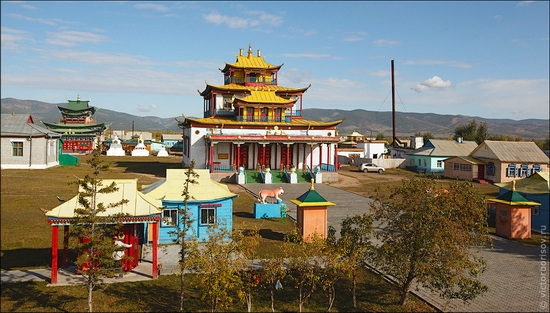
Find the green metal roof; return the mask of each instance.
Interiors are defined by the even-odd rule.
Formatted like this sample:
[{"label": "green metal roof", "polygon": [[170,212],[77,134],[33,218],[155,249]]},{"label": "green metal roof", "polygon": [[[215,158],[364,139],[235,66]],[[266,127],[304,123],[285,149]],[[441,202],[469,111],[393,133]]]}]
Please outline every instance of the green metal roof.
[{"label": "green metal roof", "polygon": [[515,205],[536,206],[540,206],[541,204],[537,202],[531,201],[522,196],[519,192],[516,191],[515,185],[515,181],[513,181],[512,184],[512,190],[508,190],[507,192],[500,196],[494,199],[489,199],[489,202],[490,201],[511,205]]},{"label": "green metal roof", "polygon": [[315,190],[314,189],[314,185],[313,181],[312,181],[310,190],[309,190],[296,199],[291,199],[290,201],[295,204],[302,207],[307,206],[334,206],[335,204],[331,202],[328,201],[324,198]]}]

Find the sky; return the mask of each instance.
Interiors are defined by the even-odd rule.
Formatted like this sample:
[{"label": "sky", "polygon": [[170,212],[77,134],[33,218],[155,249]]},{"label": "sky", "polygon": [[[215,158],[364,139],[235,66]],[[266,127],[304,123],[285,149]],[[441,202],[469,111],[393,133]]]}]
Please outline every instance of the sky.
[{"label": "sky", "polygon": [[549,1],[422,1],[349,1],[199,1],[195,2],[157,1],[76,1],[1,1],[1,97],[56,103],[65,103],[80,96],[94,106],[139,116],[176,117],[203,117],[203,99],[199,94],[208,84],[223,85],[223,69],[226,63],[234,63],[241,47],[246,52],[250,44],[256,56],[258,49],[267,63],[282,66],[278,75],[278,85],[295,88],[310,87],[303,97],[303,108],[339,109],[350,110],[361,109],[378,112],[392,111],[391,84],[391,60],[394,60],[395,102],[397,111],[405,113],[432,113],[515,120],[549,118]]}]

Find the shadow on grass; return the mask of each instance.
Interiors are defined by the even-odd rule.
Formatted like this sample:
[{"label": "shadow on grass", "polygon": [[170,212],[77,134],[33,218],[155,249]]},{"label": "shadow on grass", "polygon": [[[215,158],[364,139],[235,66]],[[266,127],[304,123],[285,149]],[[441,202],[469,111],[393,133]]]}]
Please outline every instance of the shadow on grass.
[{"label": "shadow on grass", "polygon": [[182,163],[167,163],[159,161],[155,162],[148,162],[146,167],[143,163],[135,162],[116,162],[116,167],[122,167],[126,168],[125,172],[130,173],[136,173],[153,175],[159,177],[166,177],[166,169],[182,169]]},{"label": "shadow on grass", "polygon": [[[1,269],[4,270],[9,270],[25,268],[50,267],[51,265],[52,254],[52,250],[47,248],[42,249],[26,249],[4,250],[2,251],[2,255],[0,259]],[[62,250],[59,255],[62,256]]]},{"label": "shadow on grass", "polygon": [[275,232],[270,229],[260,229],[259,231],[259,235],[264,238],[278,241],[283,241],[284,239],[285,234],[280,232]]},{"label": "shadow on grass", "polygon": [[[53,309],[64,312],[70,311],[73,309],[65,307],[67,303],[73,303],[83,298],[81,296],[70,293],[60,293],[54,288],[47,288],[45,282],[36,283],[34,282],[22,283],[2,284],[1,288],[2,300],[3,301],[9,302],[9,306],[20,311],[39,311],[42,309],[47,312],[46,308]],[[80,308],[81,310],[85,310],[86,306]],[[4,304],[2,306],[4,309]]]},{"label": "shadow on grass", "polygon": [[253,220],[254,216],[252,213],[248,212],[235,212],[234,215],[238,217],[247,218],[252,218]]}]

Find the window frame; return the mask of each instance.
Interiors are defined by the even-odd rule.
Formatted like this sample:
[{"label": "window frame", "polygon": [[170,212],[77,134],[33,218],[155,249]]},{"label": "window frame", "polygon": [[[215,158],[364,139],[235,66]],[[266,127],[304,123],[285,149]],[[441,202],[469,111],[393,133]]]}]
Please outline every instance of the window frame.
[{"label": "window frame", "polygon": [[[171,228],[178,227],[178,219],[179,215],[178,208],[170,207],[169,208],[163,209],[162,214],[161,223],[161,227],[169,227]],[[170,222],[166,222],[166,218],[170,218]]]},{"label": "window frame", "polygon": [[[24,141],[22,140],[13,140],[11,141],[11,145],[12,157],[14,157],[19,158],[24,157]],[[20,147],[16,147],[16,144],[20,145]]]},{"label": "window frame", "polygon": [[217,221],[216,207],[201,207],[200,210],[200,225],[215,225]]}]

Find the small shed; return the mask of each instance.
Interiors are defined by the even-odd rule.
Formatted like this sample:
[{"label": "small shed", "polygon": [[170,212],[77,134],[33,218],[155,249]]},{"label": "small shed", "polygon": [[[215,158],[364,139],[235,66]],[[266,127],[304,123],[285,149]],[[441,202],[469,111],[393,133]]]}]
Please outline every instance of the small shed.
[{"label": "small shed", "polygon": [[[128,248],[125,252],[127,256],[133,257],[133,260],[126,260],[124,266],[125,270],[130,270],[134,268],[138,265],[139,255],[138,248],[139,244],[147,225],[153,235],[152,258],[152,275],[155,280],[158,274],[157,270],[158,256],[157,252],[158,248],[158,224],[160,220],[161,208],[162,204],[160,200],[156,200],[143,194],[137,190],[137,179],[105,179],[101,181],[105,187],[115,181],[118,191],[107,194],[97,194],[97,203],[115,203],[124,199],[129,201],[121,206],[110,208],[98,215],[102,217],[107,217],[122,213],[124,217],[117,218],[117,222],[124,224],[124,233],[126,243],[132,244],[132,248]],[[52,227],[52,255],[51,284],[57,284],[58,260],[58,246],[59,226],[64,226],[64,241],[62,267],[65,268],[68,266],[68,252],[69,228],[75,217],[75,209],[82,207],[78,200],[77,195],[51,210],[44,212],[48,218],[48,222]]]},{"label": "small shed", "polygon": [[324,199],[314,188],[314,181],[312,178],[311,183],[311,188],[306,192],[296,199],[290,199],[291,202],[297,205],[297,227],[300,229],[302,237],[305,242],[311,241],[312,236],[316,234],[322,238],[327,238],[328,232],[328,221],[327,217],[328,211],[328,206],[334,206],[335,204]]},{"label": "small shed", "polygon": [[[194,172],[200,176],[196,178],[197,184],[189,184],[188,192],[190,197],[187,203],[187,209],[193,222],[193,229],[199,241],[208,239],[207,229],[209,225],[216,224],[222,224],[228,231],[232,231],[232,199],[239,196],[229,191],[226,185],[212,180],[208,169],[194,169]],[[186,169],[167,169],[165,178],[151,185],[144,186],[141,191],[149,197],[162,201],[163,210],[160,225],[160,244],[172,244],[177,243],[178,239],[174,232],[177,231],[181,218],[179,212],[180,209],[184,209],[183,194],[184,183],[187,178]],[[191,236],[193,232],[191,229],[188,235]],[[151,238],[149,233],[147,238]]]},{"label": "small shed", "polygon": [[[540,233],[547,232],[548,223],[550,217],[549,212],[550,174],[547,172],[536,172],[528,177],[516,181],[516,191],[528,200],[535,202],[539,202],[541,206],[535,206],[531,211],[531,228],[532,230]],[[499,187],[499,195],[502,195],[512,189],[513,182],[506,182],[494,184]]]},{"label": "small shed", "polygon": [[525,239],[531,237],[531,206],[540,206],[540,203],[528,200],[516,191],[516,182],[512,181],[512,189],[501,195],[495,199],[488,199],[496,204],[496,234],[503,237]]}]

